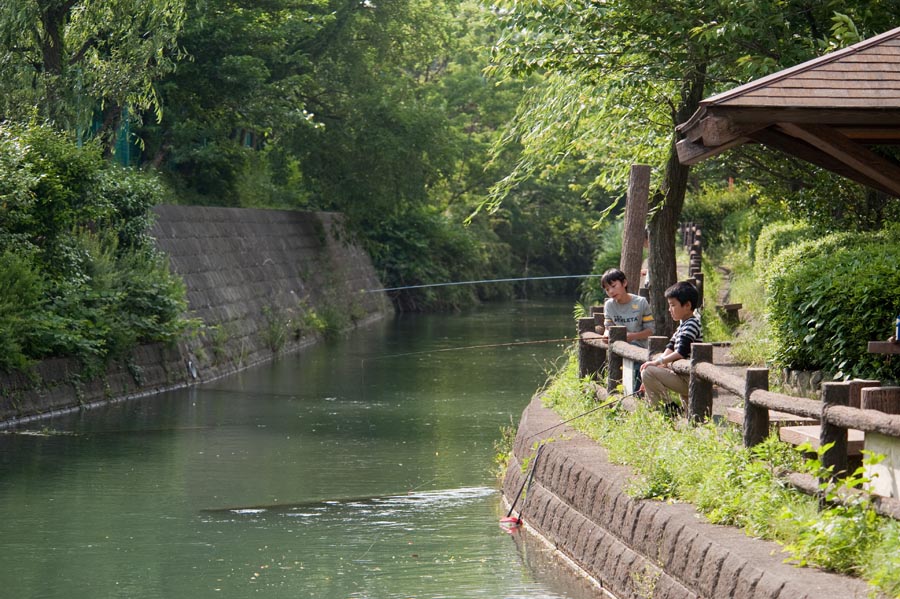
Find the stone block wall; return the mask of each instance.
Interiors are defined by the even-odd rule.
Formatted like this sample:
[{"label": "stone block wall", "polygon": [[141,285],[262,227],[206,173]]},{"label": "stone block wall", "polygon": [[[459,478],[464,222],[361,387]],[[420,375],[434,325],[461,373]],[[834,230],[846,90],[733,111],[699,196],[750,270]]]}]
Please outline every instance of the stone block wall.
[{"label": "stone block wall", "polygon": [[331,213],[210,207],[160,206],[156,208],[157,219],[151,231],[159,248],[169,255],[171,269],[182,277],[187,288],[188,315],[197,325],[178,345],[150,344],[136,348],[128,358],[111,364],[105,375],[94,380],[82,381],[77,361],[64,358],[45,360],[27,373],[0,374],[0,426],[8,426],[59,411],[157,392],[213,379],[271,359],[279,351],[288,352],[317,341],[316,333],[299,325],[308,313],[338,313],[349,327],[391,315],[393,308],[385,293],[362,293],[382,287],[369,257],[343,232],[340,214]]},{"label": "stone block wall", "polygon": [[368,256],[347,238],[342,228],[340,215],[334,213],[207,207],[162,206],[157,208],[158,219],[151,232],[160,248],[169,255],[171,269],[184,279],[188,291],[189,315],[200,323],[199,333],[185,343],[185,354],[195,368],[197,379],[210,379],[268,360],[273,356],[273,334],[287,330],[282,351],[290,351],[314,341],[316,336],[301,331],[303,318],[312,311],[320,314],[335,310],[352,325],[383,317],[394,310],[384,293],[365,293],[361,291],[382,288]]},{"label": "stone block wall", "polygon": [[514,447],[514,454],[504,479],[503,492],[510,504],[525,479],[521,466],[535,454],[535,445],[543,439],[554,439],[544,447],[536,467],[530,493],[515,506],[529,529],[543,537],[617,599],[862,599],[869,597],[867,585],[860,580],[811,568],[798,568],[785,563],[780,545],[748,537],[738,529],[710,524],[689,504],[669,504],[657,501],[635,499],[624,492],[631,473],[628,468],[609,463],[604,448],[565,425],[552,428],[561,421],[535,397],[522,415]]}]

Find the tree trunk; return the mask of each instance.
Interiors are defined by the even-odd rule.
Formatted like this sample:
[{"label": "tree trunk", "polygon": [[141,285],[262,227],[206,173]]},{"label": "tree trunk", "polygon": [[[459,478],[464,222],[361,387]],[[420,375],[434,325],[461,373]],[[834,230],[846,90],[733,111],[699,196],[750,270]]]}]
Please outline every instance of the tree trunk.
[{"label": "tree trunk", "polygon": [[[648,224],[650,239],[649,269],[651,274],[650,302],[656,324],[656,335],[670,336],[676,327],[669,313],[664,291],[679,279],[675,257],[676,243],[675,235],[684,203],[690,167],[679,163],[675,145],[677,139],[673,134],[661,187],[652,196],[650,202],[651,217]],[[696,111],[703,96],[706,78],[704,65],[685,78],[682,89],[680,106],[672,114],[675,126],[685,121]]]},{"label": "tree trunk", "polygon": [[46,79],[46,111],[51,120],[58,122],[62,121],[61,116],[60,105],[64,96],[63,79],[65,68],[64,26],[71,6],[71,2],[65,2],[58,6],[44,5],[41,17],[41,32],[38,38],[42,54],[42,67],[44,74],[50,76]]}]

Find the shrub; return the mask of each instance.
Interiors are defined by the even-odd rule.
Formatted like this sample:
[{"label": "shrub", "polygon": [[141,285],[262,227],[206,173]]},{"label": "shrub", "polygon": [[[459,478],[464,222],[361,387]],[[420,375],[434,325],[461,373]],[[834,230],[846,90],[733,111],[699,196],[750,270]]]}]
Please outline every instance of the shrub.
[{"label": "shrub", "polygon": [[790,246],[805,240],[812,239],[817,233],[814,228],[804,223],[779,221],[765,225],[760,232],[755,247],[755,263],[758,272],[763,272],[771,262],[781,251]]},{"label": "shrub", "polygon": [[0,212],[0,323],[1,367],[21,368],[31,360],[51,356],[80,357],[86,368],[85,376],[97,374],[109,358],[122,356],[139,342],[169,340],[180,333],[186,323],[181,316],[185,307],[183,282],[171,274],[163,256],[158,253],[147,233],[152,217],[151,208],[161,199],[161,189],[155,177],[113,165],[103,159],[99,146],[91,143],[81,147],[47,125],[0,124],[0,199],[5,209]]},{"label": "shrub", "polygon": [[30,362],[27,352],[30,338],[34,335],[34,315],[40,311],[45,291],[43,279],[36,270],[30,257],[7,252],[0,254],[0,368],[7,371],[25,368]]},{"label": "shrub", "polygon": [[900,362],[893,363],[867,351],[867,341],[885,339],[890,335],[900,302],[897,267],[900,262],[900,226],[894,225],[891,229],[873,234],[840,233],[794,245],[780,253],[766,272],[767,305],[777,347],[777,361],[785,366],[801,369],[823,369],[839,378],[861,377],[900,381]]}]

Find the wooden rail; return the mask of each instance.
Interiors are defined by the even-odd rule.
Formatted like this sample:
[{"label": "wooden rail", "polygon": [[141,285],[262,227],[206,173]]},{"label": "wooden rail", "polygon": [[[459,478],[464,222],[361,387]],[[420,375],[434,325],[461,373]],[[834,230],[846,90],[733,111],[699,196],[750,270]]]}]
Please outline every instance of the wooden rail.
[{"label": "wooden rail", "polygon": [[[743,442],[748,448],[760,443],[769,435],[770,423],[769,410],[819,420],[820,446],[832,444],[822,455],[822,464],[837,476],[848,472],[848,429],[854,429],[900,439],[900,414],[890,414],[860,407],[858,397],[866,388],[881,387],[877,380],[824,383],[821,401],[768,391],[768,368],[747,368],[745,377],[737,376],[712,363],[712,344],[697,343],[692,346],[692,358],[671,363],[672,371],[690,376],[689,395],[686,416],[690,422],[703,422],[711,417],[713,384],[744,401]],[[607,341],[600,334],[593,318],[579,320],[579,375],[600,378],[600,372],[607,373],[606,389],[613,392],[622,382],[622,373],[627,360],[635,368],[662,352],[668,340],[664,337],[650,337],[650,349],[640,348],[625,342],[626,327],[609,327]],[[900,519],[900,499],[876,496],[873,507],[881,514]],[[819,494],[818,485],[803,484],[801,490],[807,491],[813,486]]]}]

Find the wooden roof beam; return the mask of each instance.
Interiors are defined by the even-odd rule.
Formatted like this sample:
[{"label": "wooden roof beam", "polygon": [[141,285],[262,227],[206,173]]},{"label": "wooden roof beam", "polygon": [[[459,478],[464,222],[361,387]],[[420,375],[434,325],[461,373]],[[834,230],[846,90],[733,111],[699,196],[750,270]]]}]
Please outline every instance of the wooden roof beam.
[{"label": "wooden roof beam", "polygon": [[786,134],[772,127],[771,127],[752,134],[752,139],[767,146],[774,148],[858,182],[891,195],[895,195],[895,191],[853,169],[838,159],[795,137]]},{"label": "wooden roof beam", "polygon": [[725,144],[717,146],[708,146],[702,143],[693,142],[687,139],[681,140],[676,143],[676,150],[680,162],[685,165],[692,165],[717,155],[732,148],[752,140],[748,138],[736,138]]},{"label": "wooden roof beam", "polygon": [[786,123],[777,123],[778,128],[786,133],[807,143],[836,159],[867,179],[877,182],[880,188],[887,190],[892,195],[900,198],[900,166],[876,154],[830,127],[817,125]]}]

